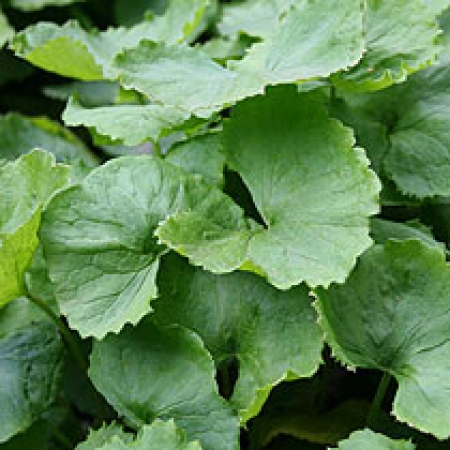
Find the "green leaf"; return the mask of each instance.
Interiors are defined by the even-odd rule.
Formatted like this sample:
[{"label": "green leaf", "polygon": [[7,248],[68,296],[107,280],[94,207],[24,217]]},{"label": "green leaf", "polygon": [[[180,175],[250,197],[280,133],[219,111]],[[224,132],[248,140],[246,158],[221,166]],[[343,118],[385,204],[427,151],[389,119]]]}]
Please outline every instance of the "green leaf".
[{"label": "green leaf", "polygon": [[158,418],[165,420],[173,418],[179,427],[185,431],[190,440],[198,439],[205,450],[237,450],[239,429],[237,417],[235,417],[230,406],[219,396],[214,378],[215,374],[214,364],[211,357],[196,334],[180,327],[161,327],[148,320],[133,328],[128,327],[119,335],[110,335],[103,341],[95,343],[91,357],[90,376],[97,389],[105,396],[108,401],[132,426],[137,428]]},{"label": "green leaf", "polygon": [[81,28],[78,22],[70,21],[61,26],[48,22],[40,22],[29,27],[15,36],[12,43],[13,48],[17,55],[27,60],[31,63],[41,68],[67,77],[76,78],[87,81],[98,80],[111,76],[109,65],[115,55],[125,48],[133,47],[138,44],[141,39],[147,38],[150,23],[143,23],[129,30],[122,28],[112,29],[102,32],[93,31],[88,32]]},{"label": "green leaf", "polygon": [[364,31],[366,52],[357,66],[333,78],[334,82],[341,88],[362,92],[383,89],[393,84],[405,81],[408,75],[426,67],[435,62],[441,47],[436,43],[439,30],[435,15],[425,4],[423,0],[364,0]]},{"label": "green leaf", "polygon": [[443,252],[418,240],[387,241],[384,247],[375,246],[362,256],[357,267],[343,286],[334,285],[327,291],[319,288],[317,306],[321,317],[320,322],[336,357],[350,366],[382,370],[394,376],[398,383],[398,390],[394,401],[393,412],[398,419],[418,429],[432,434],[442,440],[450,436],[450,400],[448,378],[450,348],[448,344],[450,339],[448,304],[450,297],[450,269],[447,265]]},{"label": "green leaf", "polygon": [[81,443],[77,445],[76,450],[98,450],[109,444],[113,438],[119,439],[124,445],[129,442],[132,442],[133,438],[131,434],[125,432],[122,427],[114,422],[106,426],[104,423],[100,428],[95,430],[93,429],[90,430],[86,440]]},{"label": "green leaf", "polygon": [[55,296],[54,287],[49,277],[47,264],[44,256],[42,243],[39,243],[35,251],[30,265],[29,266],[25,275],[25,280],[27,291],[31,296],[33,298],[37,298],[43,302],[59,315],[59,312]]},{"label": "green leaf", "polygon": [[164,16],[157,17],[152,20],[145,21],[131,28],[110,28],[104,32],[95,31],[86,31],[75,21],[70,21],[61,26],[48,22],[40,22],[29,27],[15,36],[12,42],[12,46],[17,55],[37,66],[44,69],[64,76],[88,81],[99,80],[106,78],[114,78],[115,75],[110,66],[114,56],[125,49],[137,46],[141,40],[146,39],[174,44],[183,40],[191,33],[202,17],[207,4],[207,0],[174,0]]},{"label": "green leaf", "polygon": [[225,4],[222,7],[222,11],[221,18],[217,25],[219,32],[223,35],[233,37],[240,33],[245,33],[250,36],[259,37],[265,37],[270,35],[279,24],[282,15],[284,14],[296,3],[295,0],[267,0],[262,2],[257,0],[250,0],[245,2]]},{"label": "green leaf", "polygon": [[40,151],[34,151],[17,160],[0,167],[0,307],[26,292],[24,274],[31,262],[32,257],[38,243],[37,233],[41,218],[41,210],[53,193],[67,185],[69,176],[68,167],[56,165],[53,156],[48,153]]},{"label": "green leaf", "polygon": [[156,302],[154,318],[161,323],[183,325],[197,332],[218,364],[233,356],[239,361],[239,374],[231,402],[240,411],[241,421],[245,422],[258,413],[270,392],[272,387],[284,380],[312,376],[316,371],[321,361],[322,335],[316,323],[316,315],[313,310],[307,288],[303,286],[284,292],[277,290],[255,275],[242,273],[219,276],[194,268],[178,257],[170,256],[164,261],[158,280],[161,300]]},{"label": "green leaf", "polygon": [[152,34],[147,38],[156,41],[170,43],[178,43],[187,39],[194,31],[200,23],[211,0],[170,0],[167,8],[162,16],[156,16],[153,22]]},{"label": "green leaf", "polygon": [[93,107],[109,105],[113,105],[120,102],[121,98],[121,90],[119,84],[115,82],[102,80],[104,81],[73,81],[66,84],[62,84],[47,86],[43,89],[45,95],[50,98],[66,102],[69,101],[70,97],[74,96],[79,103],[86,107]]},{"label": "green leaf", "polygon": [[447,50],[439,65],[428,69],[411,78],[406,84],[390,91],[390,95],[399,100],[393,104],[398,115],[390,137],[391,147],[385,161],[385,170],[402,192],[421,198],[438,195],[450,196],[450,157],[449,153],[450,143],[449,121],[448,116],[450,112],[450,51]]},{"label": "green leaf", "polygon": [[430,228],[416,220],[409,221],[405,223],[399,223],[377,218],[373,218],[371,221],[371,235],[376,244],[384,244],[389,239],[405,240],[406,239],[418,239],[430,246],[438,249],[443,252],[445,252],[445,244],[437,241],[435,239]]},{"label": "green leaf", "polygon": [[207,183],[221,187],[224,182],[223,174],[225,162],[225,158],[222,152],[221,134],[217,133],[212,133],[198,136],[188,140],[175,144],[170,150],[165,159],[165,160],[189,173],[201,175]]},{"label": "green leaf", "polygon": [[435,14],[439,14],[441,13],[450,7],[450,1],[448,0],[424,0],[426,4]]},{"label": "green leaf", "polygon": [[321,3],[302,0],[285,18],[266,41],[252,47],[246,57],[238,62],[231,62],[225,68],[214,62],[199,48],[192,48],[185,46],[173,46],[145,41],[141,42],[136,48],[124,51],[116,57],[114,66],[123,84],[128,87],[137,89],[152,99],[161,103],[182,108],[202,116],[209,116],[211,108],[220,109],[241,99],[263,92],[266,85],[287,83],[327,76],[334,72],[352,65],[358,61],[362,53],[362,20],[359,0],[331,0],[325,13]]},{"label": "green leaf", "polygon": [[355,432],[347,439],[341,442],[338,448],[340,450],[358,450],[362,449],[373,450],[413,450],[417,447],[412,442],[403,440],[393,440],[381,434],[372,431],[368,429],[364,429]]},{"label": "green leaf", "polygon": [[82,125],[93,128],[99,134],[121,142],[126,145],[133,146],[149,140],[157,141],[176,127],[180,125],[189,118],[189,114],[179,109],[156,104],[144,105],[116,105],[91,108],[86,108],[73,98],[71,98],[63,114],[63,119],[66,125],[75,126]]},{"label": "green leaf", "polygon": [[135,324],[151,310],[150,301],[158,295],[155,280],[160,256],[167,252],[167,248],[158,243],[154,233],[160,222],[171,216],[175,217],[186,210],[205,218],[212,224],[219,224],[226,229],[244,229],[246,225],[242,211],[220,191],[211,187],[195,176],[188,176],[178,168],[157,158],[146,156],[116,158],[95,170],[78,186],[74,186],[55,197],[46,210],[40,232],[51,280],[55,285],[55,294],[62,314],[67,316],[70,326],[79,331],[82,336],[94,336],[101,339],[109,332],[117,332],[127,323]]},{"label": "green leaf", "polygon": [[384,173],[391,179],[402,193],[421,199],[439,195],[450,196],[450,157],[449,153],[450,143],[450,122],[448,118],[450,113],[450,46],[441,56],[439,65],[431,67],[411,76],[406,83],[376,94],[353,96],[347,96],[346,101],[352,104],[356,114],[363,114],[381,123],[390,130],[388,137],[390,144],[383,161]]},{"label": "green leaf", "polygon": [[1,157],[8,160],[12,160],[37,148],[43,149],[53,154],[58,161],[70,163],[80,160],[89,166],[93,166],[98,163],[97,159],[86,147],[81,140],[57,123],[43,117],[33,118],[28,118],[16,113],[10,113],[0,117],[0,153]]},{"label": "green leaf", "polygon": [[[286,289],[304,281],[312,286],[327,285],[334,281],[344,281],[360,254],[372,244],[368,234],[368,217],[378,211],[377,197],[380,186],[375,174],[369,170],[367,160],[362,150],[353,148],[354,140],[352,133],[339,122],[328,118],[324,108],[304,95],[297,95],[294,89],[282,88],[270,92],[267,96],[251,99],[238,105],[233,111],[231,120],[224,124],[224,148],[229,166],[240,174],[251,193],[265,226],[252,231],[218,230],[201,218],[184,215],[170,218],[158,228],[157,234],[165,244],[189,258],[193,264],[200,265],[213,272],[223,273],[242,268],[264,274],[275,287]],[[208,238],[209,234],[216,235],[222,234],[222,248],[210,251]]]},{"label": "green leaf", "polygon": [[0,410],[0,443],[6,441],[11,437],[29,427],[54,401],[58,392],[59,381],[61,376],[62,358],[62,344],[56,329],[51,325],[41,323],[33,325],[14,334],[8,335],[0,339],[0,372],[2,376],[2,381],[0,385],[0,402],[2,406]]},{"label": "green leaf", "polygon": [[0,48],[9,40],[13,37],[14,34],[14,30],[10,25],[7,18],[4,14],[0,8]]},{"label": "green leaf", "polygon": [[0,339],[8,335],[14,334],[22,329],[30,328],[35,323],[49,321],[48,316],[38,307],[27,298],[23,297],[19,297],[1,309],[0,310]]},{"label": "green leaf", "polygon": [[242,58],[251,42],[251,38],[244,36],[240,36],[236,38],[215,37],[204,43],[199,45],[203,52],[207,54],[209,57],[217,62],[224,64],[228,59],[238,59]]},{"label": "green leaf", "polygon": [[128,440],[124,442],[122,437],[114,436],[110,439],[102,446],[97,445],[95,446],[87,440],[85,444],[77,447],[77,450],[163,450],[202,450],[198,441],[193,442],[189,442],[184,432],[176,427],[175,423],[171,420],[166,422],[159,420],[155,420],[151,426],[144,425],[140,430],[135,440],[133,441]]},{"label": "green leaf", "polygon": [[69,5],[73,3],[82,1],[84,0],[9,0],[9,4],[14,8],[19,9],[23,11],[28,12],[39,10],[49,6],[54,6],[60,7]]}]

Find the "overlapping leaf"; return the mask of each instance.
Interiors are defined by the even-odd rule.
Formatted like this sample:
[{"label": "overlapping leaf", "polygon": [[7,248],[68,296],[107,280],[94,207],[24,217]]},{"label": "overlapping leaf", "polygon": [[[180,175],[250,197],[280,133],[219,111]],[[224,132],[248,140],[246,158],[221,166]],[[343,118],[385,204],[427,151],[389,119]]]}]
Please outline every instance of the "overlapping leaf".
[{"label": "overlapping leaf", "polygon": [[10,25],[7,18],[4,14],[0,8],[0,49],[14,34],[14,30]]},{"label": "overlapping leaf", "polygon": [[26,29],[15,36],[13,42],[13,48],[18,56],[24,58],[33,64],[46,70],[65,76],[88,81],[114,77],[110,64],[115,56],[122,50],[135,47],[141,40],[146,39],[171,43],[176,43],[187,37],[202,17],[207,1],[203,0],[173,0],[165,15],[157,17],[153,20],[145,21],[129,29],[123,28],[111,28],[103,32],[93,31],[89,32],[82,29],[76,21],[70,21],[61,26],[48,22],[41,22]]},{"label": "overlapping leaf", "polygon": [[222,147],[221,136],[218,132],[209,134],[201,135],[174,145],[165,158],[165,160],[189,173],[201,175],[207,183],[221,187],[224,183],[223,174],[225,162],[225,158],[222,152]]},{"label": "overlapping leaf", "polygon": [[10,5],[13,7],[21,10],[27,12],[35,11],[43,8],[49,6],[58,6],[60,7],[69,5],[73,3],[82,1],[84,0],[9,0]]},{"label": "overlapping leaf", "polygon": [[88,166],[95,166],[98,162],[96,158],[76,136],[72,134],[57,123],[45,118],[30,118],[14,113],[10,113],[0,117],[0,158],[11,160],[15,159],[22,155],[27,153],[36,148],[43,149],[53,154],[58,161],[67,163],[71,163],[80,160]]},{"label": "overlapping leaf", "polygon": [[242,267],[265,275],[274,286],[285,289],[305,281],[312,286],[327,285],[333,281],[343,281],[353,267],[356,259],[371,243],[368,233],[368,217],[378,211],[377,198],[379,183],[375,175],[367,167],[368,163],[362,150],[353,148],[354,141],[352,133],[338,122],[328,118],[322,106],[304,95],[298,95],[294,89],[285,88],[272,91],[266,96],[246,101],[236,107],[229,122],[225,124],[225,150],[229,166],[240,174],[249,189],[266,228],[238,235],[234,232],[222,233],[231,243],[227,246],[226,240],[220,252],[212,253],[208,251],[208,233],[218,233],[204,219],[187,214],[169,218],[156,232],[161,240],[172,248],[189,257],[192,262],[214,272],[223,273]]},{"label": "overlapping leaf", "polygon": [[137,145],[148,140],[158,141],[162,137],[184,122],[189,118],[189,114],[180,109],[156,104],[142,105],[126,105],[104,106],[93,108],[86,108],[72,98],[69,102],[63,114],[63,119],[66,124],[71,126],[84,125],[95,129],[98,134],[109,137],[130,146]]},{"label": "overlapping leaf", "polygon": [[[40,233],[43,243],[51,280],[55,283],[56,296],[62,313],[67,316],[70,325],[84,336],[94,336],[101,338],[111,331],[117,332],[128,322],[135,324],[151,310],[149,302],[157,296],[155,278],[159,263],[159,257],[168,250],[158,243],[154,233],[160,222],[171,216],[176,217],[185,210],[205,219],[212,228],[220,228],[224,234],[231,229],[244,230],[248,228],[241,210],[219,190],[210,186],[195,176],[187,176],[183,171],[164,161],[147,156],[135,157],[124,157],[110,162],[92,172],[81,184],[63,192],[53,199],[46,211]],[[211,236],[211,245],[221,245],[220,236]]]},{"label": "overlapping leaf", "polygon": [[430,197],[439,195],[446,196],[450,195],[450,158],[449,153],[450,141],[448,113],[450,109],[450,51],[448,47],[441,56],[439,65],[424,70],[412,76],[405,84],[397,86],[377,94],[362,96],[347,97],[347,101],[355,108],[355,114],[366,115],[372,120],[380,122],[389,129],[389,145],[381,161],[385,174],[391,178],[403,193],[420,198]]},{"label": "overlapping leaf", "polygon": [[250,0],[245,2],[226,4],[222,5],[222,12],[220,20],[217,26],[220,33],[224,35],[232,37],[239,33],[247,33],[249,36],[262,37],[270,35],[279,24],[280,16],[288,10],[296,2],[293,0],[270,0],[262,2],[255,0]]},{"label": "overlapping leaf", "polygon": [[440,251],[445,252],[445,244],[437,241],[433,235],[431,229],[421,223],[417,220],[409,221],[405,223],[400,223],[377,218],[373,218],[371,221],[371,235],[376,244],[383,244],[390,239],[402,240],[409,239],[419,239],[428,245],[439,249]]},{"label": "overlapping leaf", "polygon": [[[159,420],[155,420],[151,426],[144,425],[140,430],[135,440],[132,440],[131,436],[110,427],[102,430],[103,434],[100,438],[99,433],[95,432],[90,435],[87,441],[77,447],[77,450],[174,450],[201,450],[201,445],[197,442],[188,442],[185,433],[181,430],[177,428],[173,420],[166,422]],[[100,444],[103,440],[103,445]]]},{"label": "overlapping leaf", "polygon": [[383,246],[375,246],[363,255],[354,271],[344,286],[334,285],[327,291],[320,288],[317,292],[319,299],[317,305],[321,316],[320,320],[335,355],[348,365],[385,371],[395,377],[399,387],[394,401],[393,412],[398,419],[443,439],[450,436],[450,402],[448,378],[450,349],[449,345],[450,331],[449,323],[450,269],[446,263],[443,252],[418,240],[389,241]]},{"label": "overlapping leaf", "polygon": [[278,291],[254,275],[241,273],[219,276],[192,267],[180,258],[172,256],[165,260],[158,279],[161,299],[156,302],[154,317],[160,322],[180,324],[196,331],[212,354],[217,364],[234,356],[239,362],[239,376],[230,401],[240,410],[241,421],[246,421],[258,413],[274,385],[287,378],[309,377],[316,371],[321,360],[322,338],[306,287],[297,287],[287,292]]},{"label": "overlapping leaf", "polygon": [[229,405],[219,396],[214,378],[215,368],[211,357],[196,334],[181,327],[161,327],[150,321],[145,320],[135,328],[128,328],[119,335],[110,335],[103,341],[95,343],[91,358],[90,375],[95,385],[113,407],[134,427],[138,428],[155,420],[173,418],[178,426],[186,432],[189,440],[199,440],[204,450],[238,450],[238,421]]},{"label": "overlapping leaf", "polygon": [[413,450],[417,447],[412,442],[403,440],[397,440],[391,439],[381,434],[372,431],[368,429],[357,431],[351,434],[349,438],[341,442],[338,449],[343,450],[359,450],[363,448],[373,450]]},{"label": "overlapping leaf", "polygon": [[38,323],[5,336],[0,339],[0,371],[2,379],[0,387],[0,442],[4,442],[14,435],[28,428],[54,401],[58,392],[62,363],[62,344],[54,326],[44,323]]},{"label": "overlapping leaf", "polygon": [[56,165],[51,154],[40,151],[34,151],[14,162],[6,164],[0,168],[0,306],[4,305],[10,301],[26,292],[24,274],[30,263],[38,242],[37,234],[40,224],[42,208],[55,191],[64,187],[68,182],[69,172],[66,166]]},{"label": "overlapping leaf", "polygon": [[362,21],[359,0],[332,1],[325,10],[319,2],[301,1],[286,16],[270,37],[262,43],[254,46],[244,59],[225,68],[214,62],[198,48],[157,44],[147,41],[141,42],[137,48],[124,51],[116,58],[115,67],[124,85],[137,89],[156,101],[203,115],[211,108],[221,108],[238,100],[263,92],[265,85],[286,83],[326,76],[355,64],[362,55]]},{"label": "overlapping leaf", "polygon": [[385,88],[395,83],[401,83],[412,73],[424,68],[435,61],[440,48],[436,41],[439,31],[434,12],[426,6],[424,0],[364,0],[364,34],[366,51],[360,63],[355,67],[336,77],[334,81],[339,85],[347,89],[359,91],[372,91]]}]

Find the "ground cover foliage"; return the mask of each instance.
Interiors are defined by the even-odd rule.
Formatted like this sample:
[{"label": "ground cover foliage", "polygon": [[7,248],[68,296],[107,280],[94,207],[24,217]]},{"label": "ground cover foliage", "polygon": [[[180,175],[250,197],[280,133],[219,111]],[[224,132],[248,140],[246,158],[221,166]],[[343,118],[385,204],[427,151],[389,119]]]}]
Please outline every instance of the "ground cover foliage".
[{"label": "ground cover foliage", "polygon": [[0,450],[170,450],[305,449],[379,450],[448,449],[450,445],[450,269],[447,261],[450,230],[450,7],[448,0],[114,0],[0,0]]}]

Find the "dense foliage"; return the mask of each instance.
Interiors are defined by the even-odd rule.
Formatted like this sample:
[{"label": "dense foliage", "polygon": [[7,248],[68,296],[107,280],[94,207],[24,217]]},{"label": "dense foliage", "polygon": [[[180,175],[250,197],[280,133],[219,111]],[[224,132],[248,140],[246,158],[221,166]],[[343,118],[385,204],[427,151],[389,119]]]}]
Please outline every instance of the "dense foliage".
[{"label": "dense foliage", "polygon": [[450,267],[447,262],[450,231],[450,0],[133,0],[0,0],[0,441],[0,450],[224,450],[251,449],[429,450],[450,448]]}]

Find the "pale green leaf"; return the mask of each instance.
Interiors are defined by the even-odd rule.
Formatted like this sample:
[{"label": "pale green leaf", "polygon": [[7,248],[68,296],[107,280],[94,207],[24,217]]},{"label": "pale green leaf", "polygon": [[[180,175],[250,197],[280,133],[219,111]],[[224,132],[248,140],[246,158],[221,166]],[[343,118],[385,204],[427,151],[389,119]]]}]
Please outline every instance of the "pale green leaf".
[{"label": "pale green leaf", "polygon": [[369,450],[413,450],[417,447],[412,442],[403,440],[397,440],[391,439],[381,434],[372,431],[368,429],[353,432],[350,437],[340,443],[338,449],[341,450],[362,450],[360,449]]},{"label": "pale green leaf", "polygon": [[225,229],[245,229],[246,225],[242,211],[220,191],[211,187],[196,176],[189,176],[171,164],[150,156],[135,156],[116,159],[93,171],[82,183],[63,192],[54,198],[45,212],[40,234],[42,238],[51,281],[55,284],[55,294],[62,314],[66,315],[70,325],[84,336],[104,337],[108,332],[117,332],[128,322],[135,324],[151,310],[150,301],[158,295],[155,280],[160,256],[168,251],[166,247],[158,244],[154,232],[160,222],[172,215],[176,217],[183,211],[190,211]]},{"label": "pale green leaf", "polygon": [[206,182],[213,185],[222,186],[224,181],[223,174],[225,162],[225,158],[222,152],[221,134],[216,133],[201,135],[174,145],[165,158],[165,160],[189,173],[198,174],[202,176]]},{"label": "pale green leaf", "polygon": [[211,1],[209,0],[170,0],[166,9],[163,15],[155,17],[151,34],[148,38],[154,41],[173,43],[181,42],[187,39],[199,25],[205,13],[207,7]]},{"label": "pale green leaf", "polygon": [[[380,186],[375,174],[367,168],[368,162],[362,150],[354,147],[353,134],[339,122],[328,118],[324,108],[306,95],[300,95],[291,87],[271,91],[267,96],[248,100],[240,104],[233,110],[231,120],[225,123],[224,147],[229,166],[240,174],[252,195],[265,227],[252,230],[224,230],[217,227],[213,228],[203,218],[189,214],[172,217],[159,227],[157,234],[164,243],[190,258],[191,262],[214,272],[228,272],[240,267],[265,275],[272,284],[279,288],[285,289],[305,281],[312,286],[329,284],[333,281],[344,281],[358,257],[371,243],[368,233],[368,217],[378,211],[377,197]],[[221,247],[211,251],[208,235],[221,236]]]},{"label": "pale green leaf", "polygon": [[180,327],[161,327],[150,321],[146,320],[135,328],[127,328],[119,335],[110,335],[103,341],[94,344],[89,373],[94,385],[117,411],[122,416],[134,427],[138,428],[157,419],[174,419],[177,425],[186,432],[189,440],[199,440],[204,450],[237,450],[239,429],[238,421],[231,408],[218,394],[214,377],[215,371],[213,360],[196,334]]},{"label": "pale green leaf", "polygon": [[222,7],[222,12],[220,20],[217,25],[219,32],[223,35],[233,37],[240,33],[245,33],[250,36],[259,37],[265,37],[270,35],[279,24],[281,16],[295,4],[295,0],[268,0],[264,1],[254,0],[249,1],[225,4]]},{"label": "pale green leaf", "polygon": [[35,11],[49,6],[58,7],[66,6],[76,2],[85,1],[83,0],[9,0],[9,4],[13,7],[21,10],[27,12]]},{"label": "pale green leaf", "polygon": [[84,125],[95,129],[98,134],[109,137],[113,140],[119,141],[128,146],[133,146],[149,140],[156,141],[187,120],[190,115],[182,110],[172,107],[154,104],[146,105],[120,105],[102,106],[94,108],[86,108],[74,99],[71,98],[63,114],[63,119],[66,124],[72,126]]},{"label": "pale green leaf", "polygon": [[37,66],[46,70],[68,77],[76,78],[87,81],[98,80],[111,76],[110,63],[116,54],[125,48],[135,47],[143,39],[148,37],[151,27],[150,22],[144,22],[131,29],[119,28],[115,29],[111,28],[103,32],[94,31],[88,32],[81,28],[78,22],[70,21],[61,26],[48,22],[40,22],[29,27],[15,36],[12,43],[13,48],[17,55]]},{"label": "pale green leaf", "polygon": [[152,99],[167,105],[176,106],[201,115],[210,115],[210,108],[220,109],[241,99],[263,92],[266,85],[288,83],[320,77],[326,77],[332,73],[355,64],[362,55],[362,20],[359,0],[333,0],[325,10],[320,3],[302,0],[287,15],[267,40],[253,46],[246,57],[238,62],[230,62],[228,67],[223,67],[213,61],[199,48],[192,48],[185,46],[173,46],[146,41],[141,42],[136,48],[122,52],[115,60],[114,66],[122,82],[125,86],[139,90]]},{"label": "pale green leaf", "polygon": [[120,437],[114,437],[102,447],[97,447],[98,450],[187,450],[202,450],[198,441],[193,442],[189,442],[184,432],[178,428],[172,420],[166,422],[156,419],[151,426],[144,425],[140,430],[135,440],[131,442],[124,442]]},{"label": "pale green leaf", "polygon": [[56,165],[51,154],[40,151],[34,151],[17,160],[0,167],[0,307],[26,292],[25,285],[24,273],[30,264],[36,247],[38,243],[37,232],[40,224],[42,208],[55,191],[66,186],[68,182],[69,172],[66,166]]},{"label": "pale green leaf", "polygon": [[78,138],[60,125],[44,117],[29,118],[15,113],[10,113],[0,117],[0,158],[12,160],[36,148],[43,149],[53,154],[58,161],[70,163],[80,160],[89,166],[93,166],[98,163],[97,159]]},{"label": "pale green leaf", "polygon": [[394,401],[393,414],[400,420],[418,429],[432,434],[441,439],[450,437],[450,388],[447,374],[449,370],[450,352],[449,302],[450,298],[450,269],[447,264],[443,252],[418,240],[387,241],[384,247],[377,245],[364,254],[344,286],[334,285],[326,291],[322,289],[317,290],[320,322],[326,333],[326,338],[337,358],[348,365],[370,369],[378,369],[393,375],[399,385]]},{"label": "pale green leaf", "polygon": [[4,14],[0,8],[0,48],[10,39],[12,38],[14,34],[14,30],[9,23],[7,18]]},{"label": "pale green leaf", "polygon": [[440,14],[441,13],[450,7],[450,1],[448,0],[424,0],[425,4],[436,14]]},{"label": "pale green leaf", "polygon": [[425,4],[423,0],[364,0],[364,34],[366,51],[360,63],[355,67],[335,77],[334,80],[337,85],[346,89],[358,91],[371,91],[383,89],[393,84],[405,81],[408,75],[434,63],[441,48],[437,43],[437,38],[439,30],[435,15]]},{"label": "pale green leaf", "polygon": [[0,442],[4,442],[14,435],[28,428],[55,400],[58,390],[62,367],[63,347],[55,326],[41,323],[33,325],[14,334],[10,334],[0,339],[0,371],[2,379],[0,387]]},{"label": "pale green leaf", "polygon": [[197,332],[216,361],[216,365],[231,357],[238,358],[239,374],[231,399],[232,404],[240,411],[241,421],[245,422],[257,414],[274,386],[287,378],[312,377],[321,361],[322,338],[306,286],[297,287],[285,292],[276,290],[259,277],[251,274],[240,273],[218,276],[193,267],[179,257],[169,256],[164,262],[158,280],[161,299],[155,303],[155,320],[169,324],[180,324]]},{"label": "pale green leaf", "polygon": [[223,64],[230,59],[239,59],[243,57],[251,41],[250,38],[244,36],[240,36],[236,38],[215,37],[206,42],[199,45],[203,52],[209,56],[212,59]]},{"label": "pale green leaf", "polygon": [[99,428],[95,430],[91,429],[85,441],[77,445],[76,450],[98,450],[109,443],[114,437],[120,440],[124,445],[133,440],[133,436],[123,430],[121,426],[113,422],[107,426],[104,424]]},{"label": "pale green leaf", "polygon": [[24,58],[33,64],[46,70],[68,77],[76,78],[87,81],[98,80],[115,77],[110,65],[114,56],[125,49],[137,46],[141,40],[146,39],[174,44],[183,40],[191,33],[202,17],[207,4],[207,0],[173,0],[165,15],[142,22],[129,29],[123,28],[110,28],[104,32],[95,31],[85,31],[76,21],[70,21],[61,26],[50,22],[40,22],[29,27],[15,36],[12,42],[12,46],[18,56]]}]

